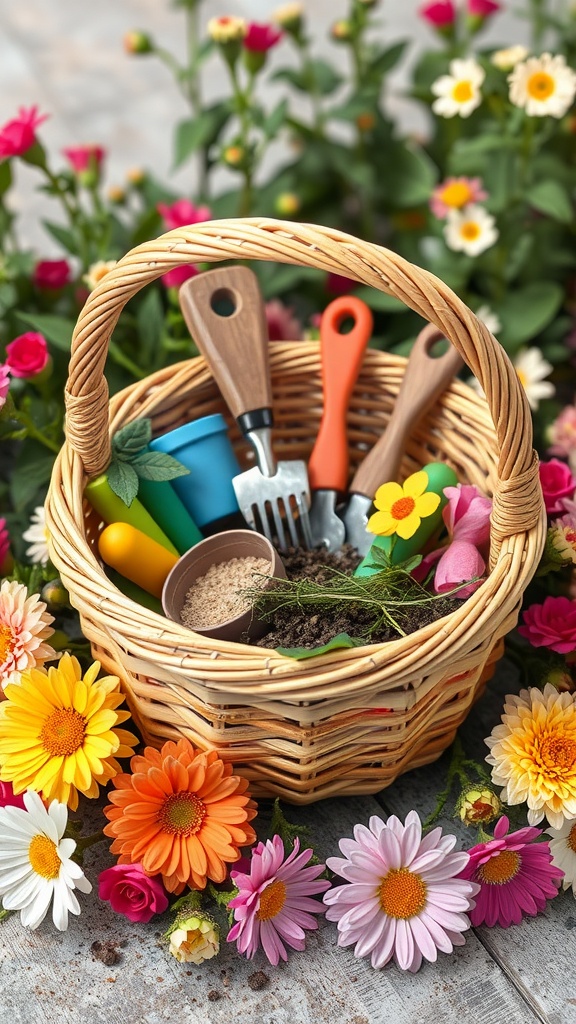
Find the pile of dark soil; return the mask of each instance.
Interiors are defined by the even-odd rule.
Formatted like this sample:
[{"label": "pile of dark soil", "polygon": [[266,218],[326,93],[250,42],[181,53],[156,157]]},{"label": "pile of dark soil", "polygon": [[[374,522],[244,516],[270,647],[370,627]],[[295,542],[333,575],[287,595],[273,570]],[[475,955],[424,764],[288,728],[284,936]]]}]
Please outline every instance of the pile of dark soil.
[{"label": "pile of dark soil", "polygon": [[[310,649],[326,644],[339,633],[348,633],[353,639],[365,637],[373,623],[373,615],[364,605],[351,603],[341,610],[323,605],[299,610],[293,607],[285,607],[274,611],[269,630],[254,644],[261,647],[282,648],[302,647]],[[283,559],[288,578],[292,580],[307,579],[325,582],[331,577],[331,570],[352,574],[361,560],[356,550],[347,544],[339,553],[332,553],[323,548],[314,550],[290,549]],[[459,602],[448,597],[418,606],[410,605],[403,609],[395,609],[395,618],[405,633],[410,633],[451,612]],[[367,643],[379,643],[397,639],[400,635],[389,625],[385,623],[370,635]]]}]

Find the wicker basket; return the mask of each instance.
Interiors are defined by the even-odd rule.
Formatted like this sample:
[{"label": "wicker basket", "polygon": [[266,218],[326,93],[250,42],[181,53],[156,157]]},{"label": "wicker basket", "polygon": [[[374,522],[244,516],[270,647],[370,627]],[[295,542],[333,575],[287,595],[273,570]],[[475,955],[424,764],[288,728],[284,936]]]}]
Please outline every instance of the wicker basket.
[{"label": "wicker basket", "polygon": [[[132,713],[147,742],[158,747],[165,739],[185,736],[202,748],[214,747],[252,781],[253,793],[305,804],[328,796],[374,793],[389,785],[400,773],[434,760],[450,743],[502,651],[502,638],[516,623],[522,593],[535,568],[545,539],[545,520],[528,405],[509,360],[491,334],[442,282],[387,250],[331,229],[262,219],[209,222],[168,233],[129,252],[92,293],[81,314],[74,335],[67,393],[67,440],[55,464],[47,505],[52,554],[94,652],[105,668],[121,678]],[[462,482],[473,483],[493,494],[490,576],[456,611],[413,634],[388,643],[338,651],[299,663],[270,650],[207,639],[130,601],[108,580],[97,554],[96,537],[101,525],[82,500],[85,480],[107,468],[111,433],[137,416],[151,416],[155,435],[218,410],[230,418],[202,357],[164,369],[118,394],[110,402],[103,374],[108,342],[125,302],[144,285],[176,266],[240,258],[294,263],[342,274],[395,296],[443,331],[464,357],[486,394],[486,401],[460,382],[453,383],[410,440],[402,467],[403,475],[434,459],[449,462]],[[277,457],[306,458],[312,449],[322,410],[319,348],[316,343],[272,343],[271,348]],[[385,427],[399,389],[405,360],[369,350],[349,411],[352,470]],[[248,465],[246,446],[230,424],[241,465]]]}]

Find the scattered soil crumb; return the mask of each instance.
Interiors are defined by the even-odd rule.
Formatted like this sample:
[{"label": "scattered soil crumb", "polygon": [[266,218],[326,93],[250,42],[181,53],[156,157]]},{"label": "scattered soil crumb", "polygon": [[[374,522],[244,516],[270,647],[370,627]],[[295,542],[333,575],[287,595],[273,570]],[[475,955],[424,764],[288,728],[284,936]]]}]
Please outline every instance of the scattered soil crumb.
[{"label": "scattered soil crumb", "polygon": [[121,961],[121,954],[119,951],[119,942],[112,940],[105,940],[103,941],[95,940],[90,947],[93,959],[98,960],[108,966],[116,964]]},{"label": "scattered soil crumb", "polygon": [[248,977],[248,984],[250,988],[256,991],[265,988],[269,983],[269,977],[262,971],[257,971]]},{"label": "scattered soil crumb", "polygon": [[221,993],[217,990],[213,989],[208,992],[207,997],[210,1002],[215,1002],[221,999],[222,997]]}]

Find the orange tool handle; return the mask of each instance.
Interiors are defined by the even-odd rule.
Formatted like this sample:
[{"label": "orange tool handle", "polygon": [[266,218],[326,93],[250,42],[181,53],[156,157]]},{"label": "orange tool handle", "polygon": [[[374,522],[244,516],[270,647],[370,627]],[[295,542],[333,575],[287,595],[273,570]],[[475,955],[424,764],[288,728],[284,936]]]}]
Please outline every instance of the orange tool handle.
[{"label": "orange tool handle", "polygon": [[[310,485],[313,490],[326,489],[345,492],[348,484],[349,461],[346,422],[346,416],[350,397],[359,373],[365,350],[372,333],[373,323],[372,312],[363,301],[353,296],[342,296],[330,303],[323,313],[320,326],[320,336],[324,406],[319,432],[308,465]],[[355,322],[349,333],[341,333],[340,328],[345,320],[351,318]]]}]

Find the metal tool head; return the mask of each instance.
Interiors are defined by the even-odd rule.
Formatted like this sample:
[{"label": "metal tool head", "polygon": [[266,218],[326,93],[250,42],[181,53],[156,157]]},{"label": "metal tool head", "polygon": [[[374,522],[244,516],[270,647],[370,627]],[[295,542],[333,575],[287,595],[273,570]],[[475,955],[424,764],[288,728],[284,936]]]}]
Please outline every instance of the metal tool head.
[{"label": "metal tool head", "polygon": [[266,477],[256,466],[234,477],[232,481],[240,509],[248,525],[265,536],[283,552],[291,546],[313,548],[309,517],[310,495],[306,463],[302,460],[278,461],[276,474]]},{"label": "metal tool head", "polygon": [[336,512],[337,491],[320,489],[313,493],[311,506],[309,515],[312,541],[314,547],[324,546],[328,551],[338,551],[344,544],[346,537],[345,524]]},{"label": "metal tool head", "polygon": [[358,550],[363,557],[368,553],[374,539],[374,535],[366,530],[366,526],[372,504],[372,499],[360,493],[352,493],[342,515],[345,532],[346,542]]}]

